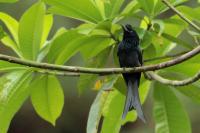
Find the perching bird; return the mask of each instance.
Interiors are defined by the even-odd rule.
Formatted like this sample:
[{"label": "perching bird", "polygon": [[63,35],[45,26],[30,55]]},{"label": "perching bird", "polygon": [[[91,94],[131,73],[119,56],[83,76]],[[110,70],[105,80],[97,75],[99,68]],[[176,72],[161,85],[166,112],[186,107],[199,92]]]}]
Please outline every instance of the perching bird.
[{"label": "perching bird", "polygon": [[[124,26],[122,26],[123,30],[123,40],[119,43],[118,50],[117,54],[119,59],[120,67],[136,67],[141,66],[143,62],[142,59],[142,53],[139,46],[139,37],[136,32],[132,27],[132,26],[128,24]],[[128,73],[123,74],[123,76],[127,86],[127,93],[125,105],[122,117],[124,119],[129,111],[133,109],[135,109],[137,112],[139,118],[144,122],[146,122],[142,109],[139,96],[139,92],[138,92],[141,74],[141,72],[137,72],[139,73],[135,73],[127,74]]]}]

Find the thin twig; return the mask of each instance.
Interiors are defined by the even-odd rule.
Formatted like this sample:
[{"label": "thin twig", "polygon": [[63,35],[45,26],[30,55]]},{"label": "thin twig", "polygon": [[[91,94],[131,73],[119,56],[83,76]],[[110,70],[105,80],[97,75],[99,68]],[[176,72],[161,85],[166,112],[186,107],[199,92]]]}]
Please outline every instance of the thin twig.
[{"label": "thin twig", "polygon": [[185,52],[181,52],[173,55],[166,55],[158,57],[156,57],[148,59],[144,59],[144,62],[149,62],[158,60],[172,58],[177,57],[182,55],[190,51],[183,51]]},{"label": "thin twig", "polygon": [[199,32],[200,32],[200,27],[198,26],[186,17],[180,12],[172,5],[170,3],[168,0],[162,0],[163,3],[167,6],[181,18],[194,28]]},{"label": "thin twig", "polygon": [[152,79],[157,81],[163,84],[174,86],[184,86],[195,82],[200,79],[200,71],[197,73],[192,77],[182,80],[171,80],[164,78],[157,74],[153,72],[148,72],[148,74],[151,78]]},{"label": "thin twig", "polygon": [[65,66],[52,64],[44,63],[40,63],[32,61],[19,59],[19,58],[9,56],[0,54],[0,60],[3,60],[12,63],[19,64],[25,66],[36,68],[52,70],[68,72],[79,73],[86,73],[104,75],[115,74],[124,73],[143,72],[148,71],[152,71],[161,69],[179,64],[191,58],[199,53],[200,53],[200,45],[192,50],[180,56],[168,61],[157,64],[144,66],[140,67],[128,68],[90,68],[74,66]]}]

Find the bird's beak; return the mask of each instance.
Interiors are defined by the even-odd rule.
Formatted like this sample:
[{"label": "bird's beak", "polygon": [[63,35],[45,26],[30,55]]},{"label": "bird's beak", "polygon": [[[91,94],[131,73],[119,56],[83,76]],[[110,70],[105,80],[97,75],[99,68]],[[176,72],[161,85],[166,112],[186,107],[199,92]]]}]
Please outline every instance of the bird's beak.
[{"label": "bird's beak", "polygon": [[128,30],[127,29],[126,26],[122,25],[121,26],[124,32]]}]

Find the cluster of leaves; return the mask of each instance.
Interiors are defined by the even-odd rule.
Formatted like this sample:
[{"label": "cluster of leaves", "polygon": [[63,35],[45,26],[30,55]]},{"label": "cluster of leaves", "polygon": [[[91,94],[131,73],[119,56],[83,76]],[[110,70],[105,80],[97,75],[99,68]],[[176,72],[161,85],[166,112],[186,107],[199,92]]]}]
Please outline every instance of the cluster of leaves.
[{"label": "cluster of leaves", "polygon": [[[141,41],[141,47],[143,50],[145,59],[161,56],[192,49],[196,46],[187,42],[181,38],[181,34],[185,32],[193,38],[193,43],[197,42],[200,36],[188,26],[185,22],[175,15],[163,19],[160,15],[168,9],[160,0],[134,0],[124,5],[124,0],[44,0],[36,3],[26,10],[18,22],[6,13],[0,12],[0,19],[8,29],[9,33],[5,33],[0,27],[0,38],[2,43],[13,50],[20,58],[31,60],[38,62],[46,61],[50,63],[63,65],[76,53],[80,52],[84,60],[86,67],[104,67],[107,61],[107,57],[111,55],[117,67],[118,64],[116,54],[117,45],[121,37],[122,32],[119,23],[128,18],[133,18],[139,25],[134,22],[131,22],[139,34]],[[35,110],[43,119],[55,125],[56,120],[61,114],[64,102],[64,97],[62,88],[56,76],[48,75],[42,75],[34,73],[35,69],[0,61],[0,71],[5,73],[0,79],[0,133],[6,133],[9,127],[10,122],[15,114],[19,109],[27,98],[30,97]],[[87,133],[97,133],[100,121],[103,116],[103,122],[101,130],[102,133],[118,133],[122,125],[130,121],[136,121],[137,115],[135,111],[129,112],[125,120],[121,119],[125,98],[125,93],[126,87],[121,76],[107,76],[100,80],[96,75],[89,75],[85,74],[80,76],[79,80],[78,87],[80,93],[92,88],[98,90],[98,94],[91,107],[88,120]],[[178,91],[187,96],[194,101],[200,103],[199,90],[200,85],[199,82],[189,86],[176,88],[171,89],[172,87],[165,86],[159,83],[146,80],[142,77],[140,88],[140,97],[143,104],[150,88],[155,88],[154,93],[154,105],[155,131],[158,133],[184,132],[190,133],[191,129],[188,117],[183,107],[175,94]],[[190,76],[199,70],[199,56],[191,60],[184,63],[184,65],[178,65],[158,72],[166,77],[179,79]],[[70,29],[60,28],[50,40],[46,40],[53,24],[53,14],[60,15],[85,22],[76,28]],[[192,20],[198,23],[200,22],[200,7],[194,8],[180,5],[176,8]],[[176,5],[181,4],[187,0],[170,0],[171,4]],[[0,2],[15,2],[18,0],[0,0]],[[146,30],[149,25],[151,25],[150,30]],[[45,4],[49,5],[48,10]],[[187,69],[192,67],[194,69]]]}]

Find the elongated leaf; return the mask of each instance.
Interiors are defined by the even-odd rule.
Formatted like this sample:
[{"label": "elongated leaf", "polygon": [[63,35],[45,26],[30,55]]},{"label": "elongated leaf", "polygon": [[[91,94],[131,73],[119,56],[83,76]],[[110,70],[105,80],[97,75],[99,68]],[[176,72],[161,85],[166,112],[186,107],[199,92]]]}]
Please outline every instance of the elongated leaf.
[{"label": "elongated leaf", "polygon": [[[162,1],[158,0],[157,1],[157,2],[154,9],[154,14],[157,15],[160,13],[161,13],[167,10],[168,8]],[[175,6],[176,5],[180,4],[187,1],[188,0],[169,0],[170,3]]]},{"label": "elongated leaf", "polygon": [[100,120],[102,113],[105,102],[109,93],[105,91],[100,91],[96,97],[90,109],[89,115],[87,123],[87,133],[97,133],[99,125]]},{"label": "elongated leaf", "polygon": [[109,96],[108,96],[106,104],[107,104],[105,108],[104,106],[104,117],[103,124],[101,129],[101,133],[118,133],[120,131],[121,125],[121,118],[124,107],[125,95],[118,90],[116,89],[113,90],[115,91],[110,92]]},{"label": "elongated leaf", "polygon": [[43,28],[44,19],[45,13],[45,7],[44,3],[40,2],[38,2],[28,9],[23,15],[20,20],[19,29],[19,39],[20,49],[22,53],[24,58],[34,60],[36,60],[39,50],[42,38]]},{"label": "elongated leaf", "polygon": [[118,14],[121,7],[124,1],[125,0],[110,0],[106,2],[105,3],[105,9],[106,17],[108,18],[112,18],[116,16]]},{"label": "elongated leaf", "polygon": [[99,0],[93,0],[95,5],[96,5],[96,7],[99,11],[103,19],[105,19],[106,18],[105,13],[105,3],[104,5],[105,1]]},{"label": "elongated leaf", "polygon": [[102,51],[113,44],[114,44],[114,40],[110,39],[112,38],[107,38],[100,36],[94,36],[90,37],[86,42],[85,40],[86,45],[84,45],[81,49],[81,53],[85,59],[91,58],[97,55]]},{"label": "elongated leaf", "polygon": [[[163,32],[169,35],[174,37],[178,37],[182,32],[188,25],[186,23],[176,16],[173,17],[169,19],[165,19],[164,21],[165,25],[165,28]],[[158,56],[164,55],[171,51],[176,45],[177,44],[173,43],[167,39],[164,38],[160,36],[156,37],[158,38],[154,37],[153,43],[156,49],[157,55]],[[171,30],[172,29],[174,30]]]},{"label": "elongated leaf", "polygon": [[21,57],[21,54],[18,47],[17,48],[17,44],[10,38],[11,37],[7,35],[5,36],[1,39],[1,41],[5,46],[9,47],[17,53],[17,55]]},{"label": "elongated leaf", "polygon": [[[10,32],[15,41],[16,44],[18,44],[18,25],[19,25],[17,21],[18,20],[16,20],[7,14],[2,12],[0,12],[0,19],[6,26]],[[15,47],[17,47],[16,45]]]},{"label": "elongated leaf", "polygon": [[[167,68],[164,73],[161,74],[167,78],[177,80],[181,80],[185,79],[194,75],[199,71],[200,65],[199,63],[195,63],[185,62],[182,64],[180,64],[170,68]],[[199,81],[192,84],[186,86],[176,87],[176,89],[189,98],[194,101],[198,103],[200,103],[200,94],[199,96],[200,90],[200,83]],[[192,68],[193,69],[188,69],[188,68]]]},{"label": "elongated leaf", "polygon": [[51,14],[47,15],[45,15],[44,20],[43,28],[42,39],[40,46],[41,47],[43,47],[45,45],[45,41],[46,41],[52,27],[53,23],[53,15]]},{"label": "elongated leaf", "polygon": [[140,3],[139,5],[138,1],[134,1],[136,0],[132,1],[123,9],[123,10],[120,14],[120,16],[128,16],[134,14],[140,7]]},{"label": "elongated leaf", "polygon": [[61,114],[64,103],[64,97],[62,89],[59,82],[57,78],[53,76],[40,76],[32,83],[31,88],[32,88],[31,95],[31,100],[34,107],[34,108],[38,114],[40,116],[47,121],[54,125],[55,125],[56,121],[56,120],[60,115]]},{"label": "elongated leaf", "polygon": [[77,33],[77,31],[71,30],[69,31],[65,31],[67,32],[63,33],[55,38],[52,43],[51,46],[50,50],[47,56],[50,62],[52,62],[54,61],[59,64],[62,64],[66,61],[78,51],[84,43],[83,39],[85,38],[85,35]]},{"label": "elongated leaf", "polygon": [[144,49],[148,47],[152,42],[153,38],[153,34],[151,32],[147,31],[146,33],[145,31],[145,34],[141,42],[141,48]]},{"label": "elongated leaf", "polygon": [[145,12],[150,16],[153,15],[154,8],[155,4],[155,0],[137,0],[140,5]]},{"label": "elongated leaf", "polygon": [[3,72],[11,71],[16,70],[14,71],[18,70],[22,70],[25,69],[23,70],[28,69],[24,67],[24,66],[16,64],[11,63],[4,61],[0,61],[0,71]]},{"label": "elongated leaf", "polygon": [[14,3],[18,1],[19,0],[0,0],[0,3]]},{"label": "elongated leaf", "polygon": [[16,71],[3,76],[3,77],[0,78],[0,132],[3,133],[7,133],[8,128],[12,118],[22,105],[23,103],[29,95],[29,90],[28,86],[31,79],[31,75],[30,71]]},{"label": "elongated leaf", "polygon": [[191,129],[189,119],[185,111],[180,102],[174,94],[170,89],[170,88],[166,86],[159,83],[155,83],[154,86],[154,109],[153,109],[155,121],[156,123],[156,133],[191,133]]},{"label": "elongated leaf", "polygon": [[[86,61],[86,65],[84,66],[89,67],[93,67],[97,68],[105,66],[106,62],[107,62],[106,58],[109,56],[110,50],[109,48],[100,53],[96,56]],[[78,85],[79,93],[81,93],[87,89],[90,89],[94,87],[94,84],[97,79],[98,76],[96,75],[86,74],[82,74],[79,79]]]},{"label": "elongated leaf", "polygon": [[50,12],[61,15],[77,19],[88,22],[95,23],[96,23],[102,20],[102,19],[101,15],[99,11],[95,6],[91,0],[75,0],[77,1],[71,0],[58,0],[60,1],[54,0],[44,0],[46,3],[52,6],[49,10]]},{"label": "elongated leaf", "polygon": [[193,48],[191,44],[189,44],[186,42],[180,39],[165,33],[163,33],[162,36],[168,40],[172,42],[174,42],[178,44],[178,45],[182,45],[184,47],[188,49],[192,49]]},{"label": "elongated leaf", "polygon": [[185,6],[179,6],[177,9],[182,13],[188,18],[191,20],[195,20],[200,22],[200,8],[199,7],[197,8],[192,8]]}]

